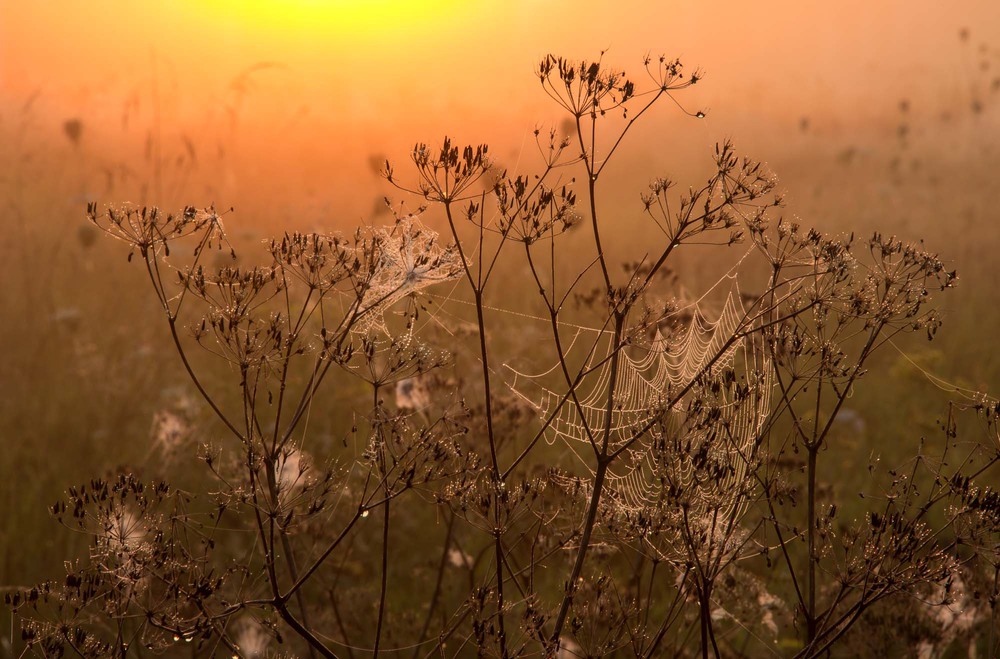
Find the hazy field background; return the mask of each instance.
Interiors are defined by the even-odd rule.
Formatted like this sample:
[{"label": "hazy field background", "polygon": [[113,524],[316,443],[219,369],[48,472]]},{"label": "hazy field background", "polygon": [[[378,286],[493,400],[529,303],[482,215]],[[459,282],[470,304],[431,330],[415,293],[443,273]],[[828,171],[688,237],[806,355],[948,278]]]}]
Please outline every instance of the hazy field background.
[{"label": "hazy field background", "polygon": [[[83,543],[45,514],[67,486],[118,468],[186,481],[199,466],[189,455],[165,455],[155,443],[167,413],[197,425],[198,412],[137,269],[84,223],[86,202],[235,207],[225,221],[237,247],[254,251],[262,238],[291,229],[349,230],[361,222],[386,222],[382,196],[392,192],[374,173],[385,156],[404,166],[411,144],[451,135],[461,142],[488,142],[496,159],[511,168],[535,162],[531,130],[561,121],[531,71],[546,52],[591,59],[607,48],[606,59],[639,77],[643,53],[664,53],[706,73],[703,83],[677,97],[687,110],[708,113],[701,121],[665,107],[636,133],[611,176],[610,207],[627,217],[639,215],[638,194],[655,175],[695,183],[708,169],[713,143],[732,136],[741,151],[768,163],[787,195],[786,216],[834,232],[889,232],[924,243],[960,272],[960,288],[942,300],[947,320],[937,342],[917,338],[879,362],[854,410],[857,421],[842,448],[846,489],[853,466],[933,432],[946,400],[909,361],[961,386],[1000,392],[1000,366],[995,343],[1000,322],[1000,205],[1000,4],[989,0],[804,3],[787,0],[685,3],[605,2],[328,2],[292,1],[138,3],[64,1],[0,4],[0,586],[22,586],[57,575],[63,560],[82,551]],[[615,235],[616,247],[641,249],[643,235]],[[684,273],[696,287],[705,264],[686,262]],[[333,428],[346,412],[332,400],[325,423]],[[210,425],[194,433],[210,441]]]}]

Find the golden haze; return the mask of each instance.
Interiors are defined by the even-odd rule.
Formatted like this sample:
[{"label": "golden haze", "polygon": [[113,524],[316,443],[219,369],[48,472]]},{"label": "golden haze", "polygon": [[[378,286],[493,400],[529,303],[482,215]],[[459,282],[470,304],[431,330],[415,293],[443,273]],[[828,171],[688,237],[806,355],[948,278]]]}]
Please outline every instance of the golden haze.
[{"label": "golden haze", "polygon": [[[371,163],[384,154],[400,160],[415,140],[435,141],[447,132],[461,141],[489,141],[500,158],[517,160],[534,125],[561,119],[532,78],[533,64],[548,51],[586,59],[608,48],[607,60],[638,74],[641,55],[661,52],[707,71],[706,81],[681,99],[689,109],[709,109],[709,119],[694,126],[670,111],[651,124],[677,140],[666,157],[651,139],[638,142],[639,156],[669,164],[702,152],[715,141],[735,135],[744,149],[770,161],[788,147],[803,116],[833,141],[864,130],[889,130],[900,99],[910,99],[915,108],[939,112],[969,96],[970,48],[959,43],[959,29],[971,28],[974,43],[1000,41],[1000,4],[984,0],[809,3],[781,0],[680,3],[569,1],[496,3],[479,1],[347,0],[179,0],[175,2],[124,3],[114,0],[5,2],[0,7],[0,130],[19,132],[34,145],[66,149],[60,126],[77,117],[85,127],[80,146],[92,165],[141,159],[152,134],[164,154],[194,146],[199,169],[175,190],[188,201],[239,205],[251,197],[267,199],[278,209],[280,196],[308,198],[315,212],[342,212],[348,225],[368,213],[378,189]],[[31,99],[31,131],[19,131],[20,113]],[[95,182],[85,194],[100,196],[105,190]]]}]

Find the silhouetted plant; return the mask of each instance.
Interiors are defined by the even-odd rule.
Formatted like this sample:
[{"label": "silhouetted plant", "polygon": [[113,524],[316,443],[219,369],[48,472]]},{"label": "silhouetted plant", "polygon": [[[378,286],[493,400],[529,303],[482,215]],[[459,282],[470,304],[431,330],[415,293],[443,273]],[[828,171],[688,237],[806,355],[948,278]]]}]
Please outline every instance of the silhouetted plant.
[{"label": "silhouetted plant", "polygon": [[[52,512],[93,539],[90,560],[68,566],[66,579],[8,597],[21,617],[26,647],[42,655],[121,656],[195,646],[197,653],[263,657],[275,646],[326,657],[390,653],[415,656],[743,656],[784,652],[812,658],[852,644],[852,630],[883,614],[913,621],[908,650],[932,653],[954,635],[935,613],[961,599],[956,584],[974,582],[989,590],[989,621],[996,620],[998,496],[978,483],[998,461],[997,441],[959,443],[951,415],[939,459],[917,442],[913,459],[899,469],[870,468],[873,486],[858,505],[822,494],[828,478],[821,454],[835,438],[834,427],[876,352],[905,332],[935,333],[941,324],[930,300],[956,280],[935,255],[890,237],[832,238],[772,216],[781,205],[773,175],[726,143],[716,147],[708,180],[681,193],[667,178],[654,178],[634,211],[655,227],[643,255],[615,254],[606,238],[626,213],[601,204],[602,175],[640,116],[702,78],[667,58],[646,58],[644,85],[603,64],[546,56],[536,72],[544,90],[569,116],[572,136],[535,130],[542,165],[536,173],[509,173],[489,158],[487,146],[415,145],[412,178],[385,164],[387,182],[426,203],[412,214],[392,205],[395,223],[346,236],[294,233],[270,241],[264,265],[236,260],[215,209],[88,208],[89,221],[126,245],[144,268],[190,381],[230,436],[199,451],[215,483],[199,496],[125,475],[76,488]],[[328,386],[356,402],[353,426],[326,444],[310,438],[309,418],[323,413],[320,392]],[[684,295],[671,265],[680,249],[729,264],[725,275],[695,299]],[[981,396],[964,404],[994,433],[998,405]],[[195,344],[222,362],[221,375],[192,354]],[[447,243],[420,221],[435,213],[447,229]],[[205,264],[210,249],[230,254],[233,262],[214,269]],[[933,613],[899,605],[919,598]],[[842,523],[847,505],[859,516]]]}]

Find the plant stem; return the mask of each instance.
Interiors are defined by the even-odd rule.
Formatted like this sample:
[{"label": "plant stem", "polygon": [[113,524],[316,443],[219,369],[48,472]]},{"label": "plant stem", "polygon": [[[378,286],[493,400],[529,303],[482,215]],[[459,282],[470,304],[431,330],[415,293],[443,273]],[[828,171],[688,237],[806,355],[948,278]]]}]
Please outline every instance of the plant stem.
[{"label": "plant stem", "polygon": [[376,633],[373,651],[373,657],[378,658],[384,618],[386,600],[388,569],[388,543],[390,516],[390,500],[386,499],[384,506],[382,545],[381,580],[377,623],[376,628]]},{"label": "plant stem", "polygon": [[807,644],[812,644],[816,635],[816,606],[815,602],[816,586],[816,563],[815,530],[816,515],[815,511],[818,446],[811,444],[806,447],[808,452],[807,475],[807,517],[808,521],[807,534],[808,557],[807,574],[807,604],[805,613],[807,629]]},{"label": "plant stem", "polygon": [[420,647],[425,641],[440,596],[444,573],[446,569],[451,542],[455,519],[455,513],[451,512],[446,532],[441,558],[439,562],[433,594],[431,598],[426,619],[424,623],[417,643],[414,649],[413,655],[413,659],[417,659],[419,655]]}]

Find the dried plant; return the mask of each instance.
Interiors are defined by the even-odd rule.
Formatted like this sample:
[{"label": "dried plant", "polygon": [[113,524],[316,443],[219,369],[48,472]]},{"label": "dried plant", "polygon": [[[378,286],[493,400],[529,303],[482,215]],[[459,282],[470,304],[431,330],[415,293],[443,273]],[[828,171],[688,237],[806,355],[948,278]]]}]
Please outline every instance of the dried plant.
[{"label": "dried plant", "polygon": [[[568,114],[572,136],[535,130],[541,164],[536,172],[510,173],[490,158],[487,146],[414,145],[411,176],[385,162],[385,180],[424,204],[413,214],[393,205],[394,224],[343,235],[290,233],[270,241],[262,264],[236,261],[216,209],[87,208],[90,223],[127,244],[148,278],[186,373],[228,437],[199,451],[213,483],[199,496],[124,474],[75,489],[52,510],[66,524],[93,537],[90,559],[69,565],[66,578],[8,597],[21,619],[25,646],[42,656],[174,653],[192,642],[198,654],[348,656],[768,656],[778,647],[797,658],[825,655],[883,614],[913,621],[908,651],[934,653],[976,628],[995,649],[999,498],[979,481],[995,473],[997,403],[982,395],[955,402],[937,456],[921,441],[902,468],[870,467],[871,488],[857,501],[831,494],[825,458],[849,399],[881,350],[906,332],[933,336],[941,323],[931,299],[957,280],[935,255],[890,237],[828,237],[781,219],[775,177],[727,143],[715,147],[712,173],[703,184],[680,192],[668,178],[654,178],[632,211],[606,208],[602,196],[604,172],[642,115],[702,79],[673,59],[645,58],[643,82],[605,64],[546,56],[536,72],[544,91]],[[672,268],[680,250],[728,264],[724,275],[693,299]],[[310,419],[329,412],[325,390],[333,389],[354,422],[325,441],[310,433]],[[652,225],[646,254],[615,253],[606,237],[618,227],[637,220]],[[191,422],[167,415],[157,420],[155,441],[174,448]],[[981,418],[987,441],[957,440],[957,416],[964,412]],[[981,598],[966,618],[948,613],[973,582]],[[233,259],[219,268],[206,265],[211,250]],[[444,239],[421,221],[445,226]],[[194,354],[197,345],[222,368]]]}]

